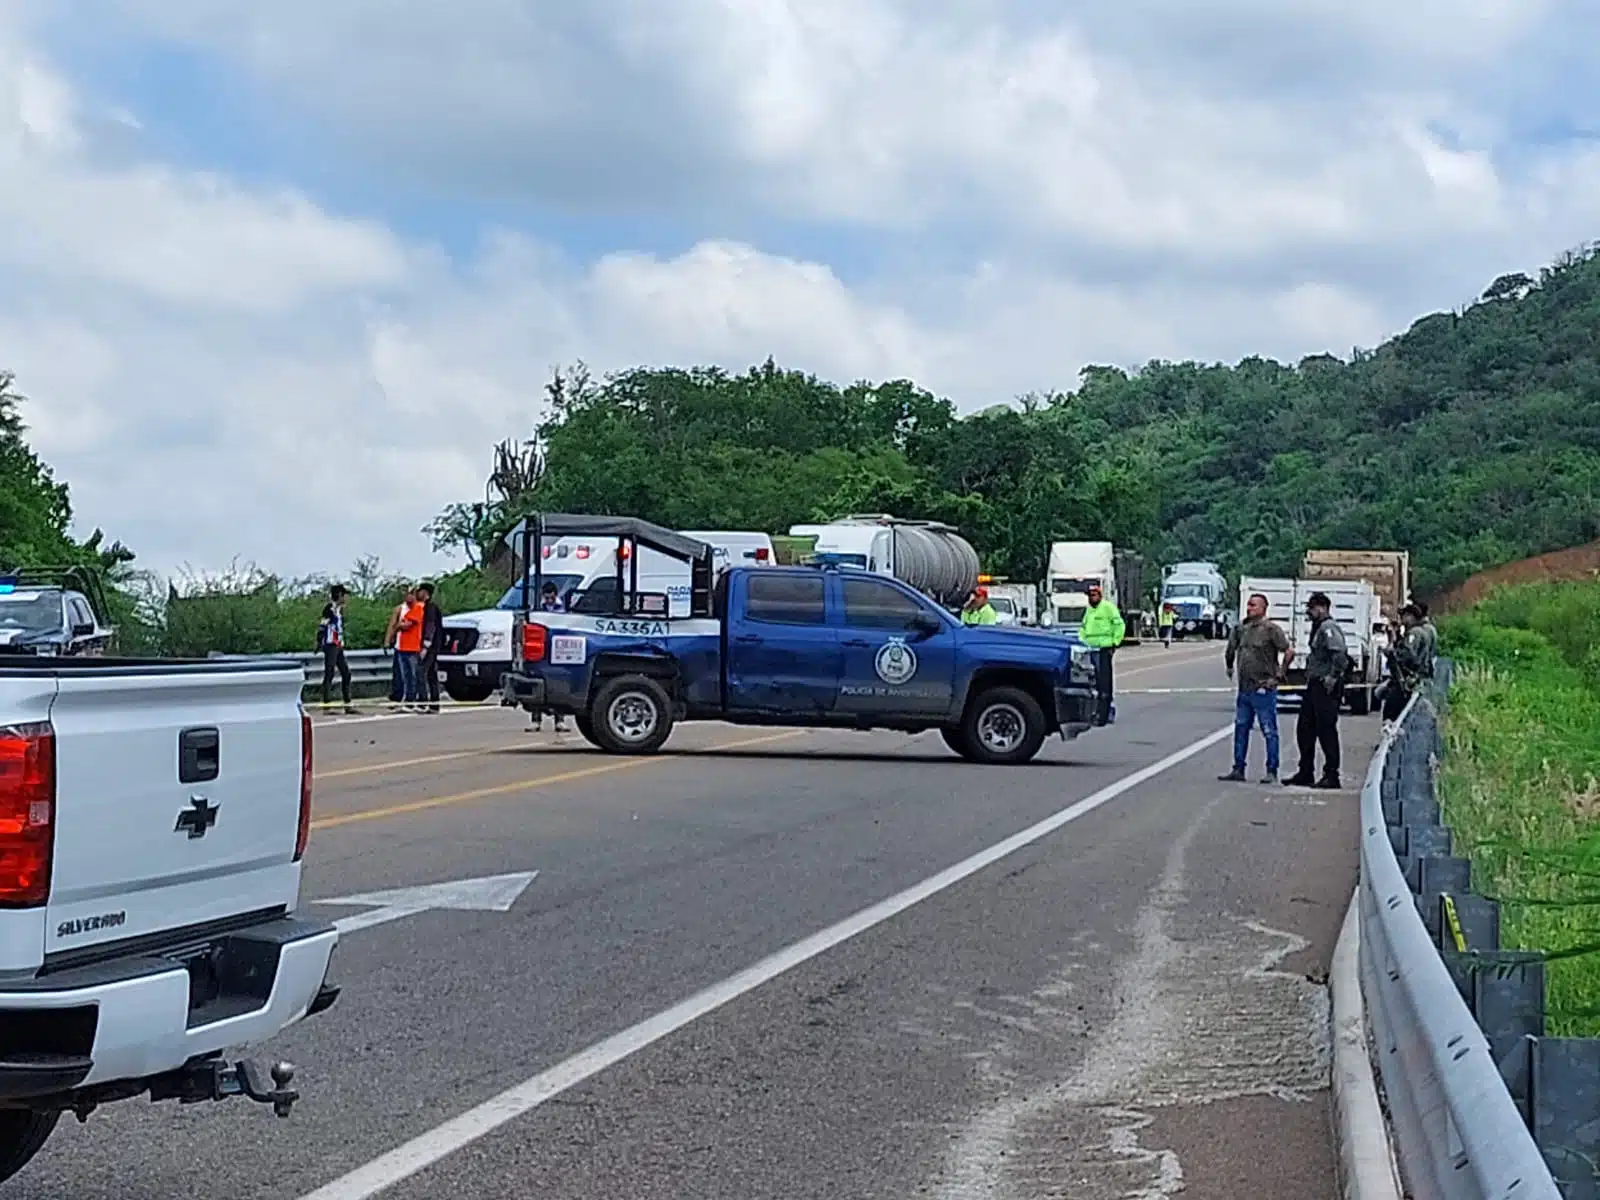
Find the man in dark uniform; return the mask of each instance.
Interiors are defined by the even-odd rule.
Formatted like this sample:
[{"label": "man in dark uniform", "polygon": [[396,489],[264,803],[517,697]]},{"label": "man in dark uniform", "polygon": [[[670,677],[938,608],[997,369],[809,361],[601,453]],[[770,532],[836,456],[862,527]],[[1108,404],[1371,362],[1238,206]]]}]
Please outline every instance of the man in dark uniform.
[{"label": "man in dark uniform", "polygon": [[[1345,635],[1331,614],[1332,602],[1328,594],[1317,592],[1308,599],[1306,613],[1312,624],[1306,668],[1306,689],[1302,699],[1296,731],[1300,760],[1298,773],[1284,781],[1286,785],[1336,789],[1340,788],[1341,753],[1338,729],[1339,712],[1350,661]],[[1319,779],[1314,773],[1315,753],[1320,743],[1324,759],[1323,773]]]},{"label": "man in dark uniform", "polygon": [[420,657],[420,700],[426,707],[426,711],[435,714],[440,712],[440,692],[438,658],[441,652],[443,639],[442,612],[434,599],[434,586],[430,583],[423,583],[416,588],[417,599],[423,604],[422,631],[422,645]]},{"label": "man in dark uniform", "polygon": [[1401,609],[1400,618],[1404,633],[1390,653],[1391,673],[1382,715],[1386,722],[1397,721],[1416,688],[1433,675],[1435,653],[1432,626],[1425,623],[1425,612],[1420,604],[1413,602]]}]

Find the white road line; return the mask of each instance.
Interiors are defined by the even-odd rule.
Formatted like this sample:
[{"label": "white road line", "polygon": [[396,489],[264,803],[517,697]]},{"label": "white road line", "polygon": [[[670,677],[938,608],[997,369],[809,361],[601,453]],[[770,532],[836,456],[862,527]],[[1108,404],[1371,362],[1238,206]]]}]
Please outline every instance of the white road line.
[{"label": "white road line", "polygon": [[[313,710],[314,725],[319,728],[326,728],[383,721],[423,719],[424,714],[395,712],[367,715],[355,717],[347,716],[323,716],[318,719],[319,715]],[[470,714],[488,712],[504,712],[511,711],[502,706],[485,704],[480,706],[441,707],[441,715]]]},{"label": "white road line", "polygon": [[817,956],[869,930],[1052,833],[1232,735],[1231,724],[1123,778],[1018,833],[914,885],[780,951],[665,1010],[586,1049],[305,1196],[300,1200],[365,1200],[410,1177],[715,1010]]}]

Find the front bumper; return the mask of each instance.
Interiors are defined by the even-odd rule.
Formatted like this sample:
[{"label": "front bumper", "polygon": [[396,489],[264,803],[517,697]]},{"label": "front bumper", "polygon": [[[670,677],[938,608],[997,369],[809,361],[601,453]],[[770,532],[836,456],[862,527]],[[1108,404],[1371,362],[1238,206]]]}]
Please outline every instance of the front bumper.
[{"label": "front bumper", "polygon": [[338,991],[327,986],[327,974],[339,933],[331,924],[280,916],[164,952],[137,953],[34,977],[0,978],[0,1102],[38,1099],[100,1084],[142,1080],[179,1069],[196,1058],[266,1041],[296,1022],[331,1005]]},{"label": "front bumper", "polygon": [[1070,740],[1094,726],[1097,709],[1097,698],[1093,689],[1056,687],[1055,692],[1056,724],[1064,740]]}]

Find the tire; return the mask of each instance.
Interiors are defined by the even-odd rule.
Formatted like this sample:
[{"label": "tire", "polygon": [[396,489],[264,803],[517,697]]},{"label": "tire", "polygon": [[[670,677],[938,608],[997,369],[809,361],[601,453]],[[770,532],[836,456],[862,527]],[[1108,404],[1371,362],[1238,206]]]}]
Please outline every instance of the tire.
[{"label": "tire", "polygon": [[603,748],[599,739],[593,722],[588,714],[576,714],[574,719],[575,725],[581,736],[592,745],[598,748]]},{"label": "tire", "polygon": [[644,675],[622,675],[605,680],[597,690],[591,702],[588,718],[600,748],[612,754],[645,755],[657,752],[670,735],[674,719],[671,698],[659,682]]},{"label": "tire", "polygon": [[[965,755],[973,761],[991,765],[1020,765],[1033,759],[1042,746],[1048,731],[1043,711],[1031,695],[1017,687],[999,686],[985,690],[969,703],[960,728],[962,740],[966,743]],[[1008,732],[1011,736],[1006,744],[997,743],[997,735]]]},{"label": "tire", "polygon": [[20,1172],[43,1146],[58,1123],[60,1113],[41,1114],[19,1109],[0,1109],[0,1184]]},{"label": "tire", "polygon": [[450,680],[445,683],[445,691],[451,700],[461,703],[479,703],[488,699],[495,690],[492,685],[479,681],[475,682]]},{"label": "tire", "polygon": [[964,758],[971,758],[970,746],[961,726],[942,726],[939,731],[941,736],[948,748]]}]

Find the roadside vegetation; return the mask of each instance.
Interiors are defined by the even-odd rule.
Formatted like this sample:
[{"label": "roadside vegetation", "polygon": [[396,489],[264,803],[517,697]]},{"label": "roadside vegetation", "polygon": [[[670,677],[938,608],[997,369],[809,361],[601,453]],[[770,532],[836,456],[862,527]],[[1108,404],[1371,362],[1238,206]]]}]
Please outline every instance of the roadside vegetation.
[{"label": "roadside vegetation", "polygon": [[1549,1032],[1552,1036],[1600,1036],[1600,583],[1523,585],[1494,593],[1475,609],[1443,622],[1443,652],[1458,663],[1447,729],[1447,755],[1442,779],[1444,818],[1473,864],[1475,890],[1501,902],[1503,946],[1546,953]]},{"label": "roadside vegetation", "polygon": [[[905,379],[841,384],[769,362],[739,373],[718,367],[639,367],[597,379],[580,367],[527,385],[528,425],[494,449],[486,498],[451,505],[426,527],[437,547],[465,555],[469,568],[443,582],[446,611],[482,606],[504,591],[494,569],[505,531],[531,510],[636,514],[676,528],[786,530],[790,525],[874,510],[958,524],[995,575],[1038,580],[1051,540],[1100,538],[1141,551],[1151,563],[1214,558],[1228,575],[1290,573],[1309,546],[1409,548],[1418,592],[1428,594],[1495,565],[1600,539],[1600,248],[1584,247],[1531,275],[1505,274],[1461,310],[1430,314],[1377,347],[1283,363],[1252,356],[1233,365],[1153,361],[1136,370],[1090,365],[1073,381],[1041,381],[1041,391],[974,413]],[[67,487],[25,442],[26,397],[0,369],[0,566],[81,563],[102,567],[111,586],[112,617],[129,652],[268,651],[309,648],[324,580],[288,580],[250,568],[177,585],[141,574],[132,550],[75,521]],[[356,578],[350,621],[353,645],[377,644],[394,583]]]}]

